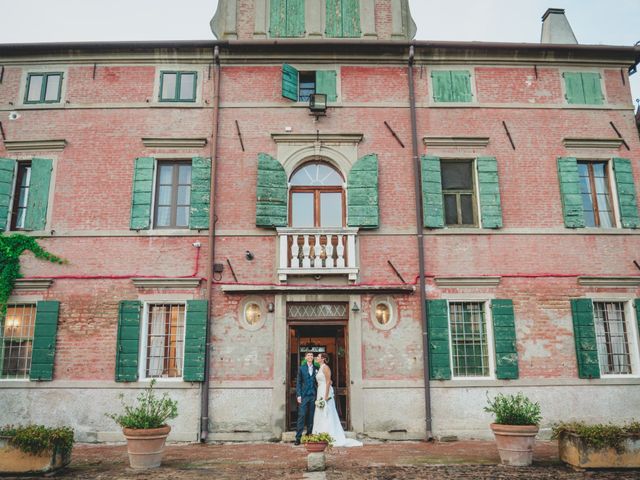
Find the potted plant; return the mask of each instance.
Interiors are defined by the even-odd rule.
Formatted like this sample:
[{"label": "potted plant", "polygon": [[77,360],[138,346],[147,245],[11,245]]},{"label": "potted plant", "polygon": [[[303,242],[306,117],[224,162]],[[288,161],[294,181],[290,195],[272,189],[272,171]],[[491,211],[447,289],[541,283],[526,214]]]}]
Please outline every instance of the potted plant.
[{"label": "potted plant", "polygon": [[123,433],[127,441],[127,446],[131,468],[138,469],[155,468],[160,466],[166,439],[172,428],[166,424],[167,420],[176,418],[178,414],[177,407],[177,401],[173,400],[165,392],[159,399],[155,394],[153,388],[156,382],[154,378],[146,389],[138,395],[136,405],[126,405],[123,400],[124,414],[106,414],[123,428]]},{"label": "potted plant", "polygon": [[578,468],[640,468],[640,422],[633,421],[623,425],[603,424],[587,424],[583,422],[567,422],[554,425],[552,431],[552,438],[558,440],[559,456],[562,461]]},{"label": "potted plant", "polygon": [[0,475],[7,474],[43,473],[55,471],[70,463],[72,449],[74,441],[74,430],[68,427],[51,428],[40,425],[14,426],[10,425],[0,428]]},{"label": "potted plant", "polygon": [[531,401],[520,391],[517,395],[509,395],[499,394],[492,400],[487,397],[488,405],[484,410],[495,415],[495,422],[490,425],[495,437],[501,461],[504,464],[516,466],[526,466],[532,464],[533,449],[541,418],[541,410],[539,404]]},{"label": "potted plant", "polygon": [[333,444],[333,438],[329,434],[325,432],[315,434],[305,435],[302,438],[302,442],[305,446],[307,452],[312,453],[317,453],[325,451],[325,449]]}]

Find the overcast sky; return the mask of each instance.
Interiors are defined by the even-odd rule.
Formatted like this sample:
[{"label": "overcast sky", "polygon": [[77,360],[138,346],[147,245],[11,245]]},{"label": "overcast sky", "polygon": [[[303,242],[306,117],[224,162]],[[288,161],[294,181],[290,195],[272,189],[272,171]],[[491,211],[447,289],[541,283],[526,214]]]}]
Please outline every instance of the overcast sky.
[{"label": "overcast sky", "polygon": [[[0,0],[0,43],[62,42],[71,41],[179,40],[208,39],[214,38],[208,26],[217,4],[215,0]],[[585,44],[633,45],[640,40],[640,0],[410,0],[413,15],[418,27],[417,39],[426,40],[463,40],[472,41],[539,42],[542,15],[548,7],[564,8],[578,41]],[[640,98],[640,72],[631,79],[635,98]]]}]

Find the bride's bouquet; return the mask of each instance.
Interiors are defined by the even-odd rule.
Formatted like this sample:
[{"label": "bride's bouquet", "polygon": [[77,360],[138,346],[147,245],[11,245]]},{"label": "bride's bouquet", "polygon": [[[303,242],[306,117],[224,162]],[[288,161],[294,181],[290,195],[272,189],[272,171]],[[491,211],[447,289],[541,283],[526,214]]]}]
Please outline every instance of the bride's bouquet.
[{"label": "bride's bouquet", "polygon": [[315,406],[320,409],[322,409],[326,406],[326,402],[328,402],[333,397],[328,397],[325,401],[321,396],[321,398],[315,401]]}]

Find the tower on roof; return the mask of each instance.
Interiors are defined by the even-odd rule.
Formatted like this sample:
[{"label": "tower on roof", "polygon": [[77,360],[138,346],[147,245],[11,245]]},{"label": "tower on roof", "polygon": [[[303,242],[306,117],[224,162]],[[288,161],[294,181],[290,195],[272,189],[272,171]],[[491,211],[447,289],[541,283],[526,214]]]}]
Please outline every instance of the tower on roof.
[{"label": "tower on roof", "polygon": [[212,33],[220,40],[250,40],[287,38],[304,40],[333,39],[410,40],[415,36],[416,26],[411,15],[408,0],[220,0],[215,14],[211,22]]}]

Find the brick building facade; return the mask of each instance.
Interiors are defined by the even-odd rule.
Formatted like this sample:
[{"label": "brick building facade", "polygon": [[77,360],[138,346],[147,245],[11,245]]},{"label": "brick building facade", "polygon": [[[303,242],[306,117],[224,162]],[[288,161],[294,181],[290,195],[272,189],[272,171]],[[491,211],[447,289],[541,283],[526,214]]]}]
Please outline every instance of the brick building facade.
[{"label": "brick building facade", "polygon": [[[482,411],[488,393],[523,391],[543,406],[544,427],[563,419],[622,421],[639,415],[636,397],[640,392],[640,297],[638,192],[640,149],[627,73],[640,59],[639,47],[585,46],[565,40],[537,45],[411,41],[416,31],[406,0],[222,0],[211,23],[217,42],[13,45],[0,46],[0,105],[3,136],[0,146],[0,224],[5,230],[40,237],[40,245],[69,262],[58,266],[23,255],[23,274],[12,294],[2,328],[1,423],[32,422],[72,424],[80,441],[111,441],[123,438],[105,412],[114,411],[118,393],[131,398],[153,378],[179,402],[180,416],[173,422],[173,440],[256,440],[280,438],[296,418],[292,373],[306,350],[331,354],[340,415],[348,430],[378,438],[415,439],[431,436],[488,437],[490,417]],[[309,96],[328,103],[326,111],[309,112]],[[415,134],[412,122],[410,80],[415,89]],[[559,10],[549,10],[544,22],[565,18]]]}]

